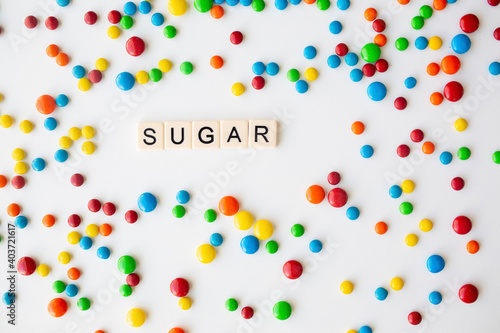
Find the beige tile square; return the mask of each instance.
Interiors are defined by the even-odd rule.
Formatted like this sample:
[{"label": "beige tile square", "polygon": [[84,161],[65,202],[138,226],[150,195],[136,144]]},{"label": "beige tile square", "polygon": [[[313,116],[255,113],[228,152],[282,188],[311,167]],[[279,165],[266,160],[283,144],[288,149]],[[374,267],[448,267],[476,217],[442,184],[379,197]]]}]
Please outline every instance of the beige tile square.
[{"label": "beige tile square", "polygon": [[192,149],[192,122],[188,121],[179,121],[177,122],[165,122],[165,128],[164,126],[165,134],[165,149],[169,150],[172,149]]},{"label": "beige tile square", "polygon": [[220,149],[220,123],[217,121],[192,121],[192,142],[193,149]]},{"label": "beige tile square", "polygon": [[278,124],[276,120],[249,120],[249,147],[266,148],[275,148],[277,145],[277,138]]},{"label": "beige tile square", "polygon": [[220,128],[221,148],[244,148],[248,147],[248,120],[222,120],[220,123]]},{"label": "beige tile square", "polygon": [[144,123],[138,123],[137,130],[137,146],[139,150],[164,150],[164,124],[161,122],[146,122]]}]

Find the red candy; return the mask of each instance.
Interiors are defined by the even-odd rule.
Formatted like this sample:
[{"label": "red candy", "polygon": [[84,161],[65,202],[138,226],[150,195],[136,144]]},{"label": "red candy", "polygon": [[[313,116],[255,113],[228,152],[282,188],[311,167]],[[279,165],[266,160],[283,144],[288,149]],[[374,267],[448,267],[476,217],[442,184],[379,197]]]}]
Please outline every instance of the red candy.
[{"label": "red candy", "polygon": [[116,10],[113,10],[109,12],[107,17],[109,22],[112,24],[116,24],[120,22],[121,18],[121,14],[120,12]]},{"label": "red candy", "polygon": [[239,31],[235,31],[231,33],[230,38],[230,42],[235,45],[237,45],[241,43],[243,39],[243,36],[241,32]]},{"label": "red candy", "polygon": [[69,226],[75,228],[79,226],[81,222],[81,220],[80,216],[76,214],[73,214],[69,216],[67,221],[68,221]]},{"label": "red candy", "polygon": [[410,149],[408,145],[404,144],[403,144],[397,147],[397,155],[402,158],[408,157],[410,153]]},{"label": "red candy", "polygon": [[99,200],[95,199],[91,199],[88,203],[88,207],[89,211],[96,213],[97,212],[101,209],[101,202]]},{"label": "red candy", "polygon": [[420,313],[416,311],[414,311],[408,315],[408,320],[411,325],[417,325],[421,323],[422,319],[422,317]]},{"label": "red candy", "polygon": [[25,180],[23,176],[17,175],[18,176],[14,176],[11,180],[11,185],[16,189],[22,189],[25,185]]},{"label": "red candy", "polygon": [[488,0],[488,4],[490,4],[492,6],[496,6],[500,4],[500,0]]},{"label": "red candy", "polygon": [[285,276],[289,279],[295,279],[299,278],[302,274],[303,272],[303,268],[301,264],[297,261],[293,260],[289,260],[291,261],[286,262],[283,267],[283,272]]},{"label": "red candy", "polygon": [[28,257],[23,257],[18,260],[17,266],[17,270],[21,275],[26,276],[32,275],[35,272],[36,268],[36,264],[34,260],[32,258]]},{"label": "red candy", "polygon": [[472,14],[467,14],[460,19],[460,28],[466,33],[472,33],[476,31],[478,29],[479,25],[479,20],[476,15]]},{"label": "red candy", "polygon": [[112,216],[116,211],[116,206],[112,203],[108,202],[103,205],[103,210],[104,214],[108,216]]},{"label": "red candy", "polygon": [[362,71],[365,76],[367,77],[371,77],[375,74],[376,70],[376,68],[373,64],[367,63],[362,67]]},{"label": "red candy", "polygon": [[24,23],[27,29],[33,29],[37,26],[38,22],[37,18],[34,16],[30,16],[32,15],[25,17]]},{"label": "red candy", "polygon": [[138,218],[138,216],[137,212],[133,210],[130,210],[125,213],[125,218],[126,222],[130,223],[132,224],[136,222]]},{"label": "red candy", "polygon": [[417,143],[421,142],[424,138],[424,133],[419,129],[414,129],[410,134],[410,138],[413,142]]},{"label": "red candy", "polygon": [[470,219],[468,217],[464,216],[459,216],[453,220],[453,229],[457,234],[464,235],[470,232],[470,231],[472,227],[472,223]]},{"label": "red candy", "polygon": [[241,314],[244,319],[250,319],[252,318],[254,314],[254,309],[248,306],[243,308],[242,307]]},{"label": "red candy", "polygon": [[394,101],[394,105],[397,110],[404,110],[407,106],[407,100],[403,97],[399,97]]},{"label": "red candy", "polygon": [[189,282],[183,278],[176,278],[171,282],[170,286],[170,290],[173,295],[179,297],[183,297],[187,295],[189,291],[190,285],[189,287]]},{"label": "red candy", "polygon": [[135,36],[130,38],[129,38],[126,43],[126,50],[129,55],[134,56],[134,57],[139,56],[144,52],[145,48],[145,44],[143,40],[140,38]]},{"label": "red candy", "polygon": [[376,70],[381,73],[387,71],[389,65],[387,61],[384,59],[379,59],[375,64]]},{"label": "red candy", "polygon": [[97,20],[97,14],[91,10],[84,15],[84,20],[86,24],[91,25],[95,24]]},{"label": "red candy", "polygon": [[329,184],[334,185],[336,185],[340,183],[341,177],[339,173],[337,172],[332,172],[328,175],[327,179]]},{"label": "red candy", "polygon": [[496,40],[500,40],[500,27],[496,29],[495,28],[493,35]]},{"label": "red candy", "polygon": [[331,206],[338,208],[342,207],[346,204],[348,200],[348,196],[346,192],[343,189],[339,188],[334,188],[329,192],[328,197],[328,202],[329,202]]},{"label": "red candy", "polygon": [[102,72],[101,72],[98,70],[93,70],[89,72],[88,76],[89,80],[93,83],[99,83],[102,79]]},{"label": "red candy", "polygon": [[138,285],[140,281],[140,277],[135,273],[130,273],[126,278],[126,282],[129,286],[134,287]]},{"label": "red candy", "polygon": [[70,181],[73,186],[78,187],[84,184],[84,178],[82,174],[76,173],[71,176]]},{"label": "red candy", "polygon": [[58,28],[59,23],[58,19],[52,16],[50,16],[45,20],[45,24],[46,28],[50,30],[54,30]]},{"label": "red candy", "polygon": [[476,301],[478,297],[478,290],[474,285],[470,284],[465,284],[467,285],[462,286],[459,291],[459,298],[465,303],[472,303]]},{"label": "red candy", "polygon": [[460,177],[454,177],[451,182],[451,186],[454,190],[459,191],[463,189],[465,184],[464,180]]},{"label": "red candy", "polygon": [[335,48],[335,53],[339,56],[345,56],[348,52],[349,50],[347,45],[343,43],[339,43]]},{"label": "red candy", "polygon": [[257,90],[258,90],[262,89],[265,85],[265,79],[261,76],[257,76],[252,79],[252,87]]},{"label": "red candy", "polygon": [[444,97],[448,100],[452,102],[454,102],[459,101],[462,97],[464,93],[464,89],[462,85],[458,82],[456,81],[452,81],[447,84],[446,85],[444,89]]},{"label": "red candy", "polygon": [[386,24],[384,20],[380,19],[376,19],[372,24],[372,27],[374,31],[380,33],[384,31],[386,27]]}]

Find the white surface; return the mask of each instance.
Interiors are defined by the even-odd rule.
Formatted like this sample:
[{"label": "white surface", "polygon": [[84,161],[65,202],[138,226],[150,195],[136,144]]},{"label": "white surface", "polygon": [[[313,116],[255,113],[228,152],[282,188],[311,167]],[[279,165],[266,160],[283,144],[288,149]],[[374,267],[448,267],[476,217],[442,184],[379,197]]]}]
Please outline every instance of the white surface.
[{"label": "white surface", "polygon": [[[227,14],[219,21],[190,7],[185,16],[174,17],[166,11],[166,1],[154,1],[153,8],[166,14],[166,24],[176,25],[179,35],[170,41],[141,14],[135,14],[136,25],[115,41],[106,37],[108,11],[122,6],[122,1],[74,1],[66,8],[54,7],[55,1],[0,2],[0,25],[5,29],[0,38],[0,91],[4,96],[0,111],[15,116],[14,127],[0,130],[1,173],[14,177],[11,152],[16,146],[26,149],[28,161],[42,156],[49,164],[43,173],[29,172],[26,188],[20,191],[9,186],[0,190],[0,233],[5,239],[8,219],[4,206],[17,201],[30,221],[28,228],[18,231],[17,257],[30,256],[52,268],[49,277],[17,277],[17,329],[7,326],[4,314],[0,323],[1,332],[95,332],[165,332],[177,325],[189,332],[343,332],[369,324],[377,332],[441,332],[496,331],[498,326],[498,233],[499,167],[490,160],[493,151],[500,149],[498,128],[499,80],[488,73],[488,65],[498,58],[500,43],[492,38],[500,7],[489,7],[486,2],[460,1],[429,19],[419,33],[410,28],[410,20],[423,2],[413,1],[403,8],[394,1],[373,1],[369,5],[390,14],[386,17],[389,42],[382,52],[391,65],[389,72],[353,84],[348,77],[350,68],[344,64],[332,71],[325,62],[338,42],[346,42],[357,53],[365,41],[359,35],[375,36],[362,16],[366,3],[354,0],[350,9],[341,13],[334,5],[324,13],[303,3],[279,12],[269,0],[263,13],[255,13],[251,8],[223,6]],[[136,147],[136,124],[143,121],[247,119],[275,118],[281,122],[278,149],[157,151],[139,152]],[[280,251],[270,256],[263,248],[253,256],[242,254],[238,241],[247,234],[234,228],[231,218],[220,216],[212,225],[203,221],[203,210],[215,207],[223,195],[235,195],[243,209],[273,222]],[[459,18],[472,11],[479,16],[482,25],[473,35],[473,49],[462,57],[462,70],[451,78],[441,72],[436,78],[425,75],[426,65],[451,53],[450,40],[459,31]],[[306,187],[316,183],[329,190],[326,175],[333,170],[339,171],[351,205],[359,206],[362,215],[355,221],[347,221],[344,208],[335,210],[326,201],[316,207],[305,200]],[[58,169],[53,158],[59,138],[72,126],[92,125],[98,129],[96,154],[86,157],[79,152],[82,139],[70,149],[71,159]],[[70,300],[70,311],[60,319],[49,317],[45,306],[56,294],[50,289],[53,280],[64,279],[70,266],[82,268],[78,297]],[[67,244],[67,217],[74,212],[84,217],[80,232],[90,223],[111,223],[115,229],[109,238],[97,237],[91,251]],[[171,59],[175,68],[159,82],[120,93],[113,80],[120,71],[150,70],[161,58]],[[52,134],[43,128],[43,117],[34,107],[37,96],[61,93],[69,95],[71,104],[53,113],[60,125]],[[85,94],[78,90],[70,69],[79,63],[89,71],[100,56],[111,61],[102,81]],[[120,297],[117,287],[126,281],[116,268],[116,260],[125,253],[136,257],[142,281],[129,298]],[[463,82],[466,92],[464,100],[433,107],[427,97],[453,79]],[[286,79],[286,71],[293,67],[303,71],[313,65],[321,73],[305,95],[298,94]],[[136,225],[128,225],[122,216],[129,209],[137,209],[137,197],[148,190],[159,198],[159,207],[151,214],[141,214]],[[194,250],[214,232],[222,233],[225,240],[214,262],[204,266],[197,261]],[[265,76],[266,86],[261,92],[251,89],[251,65],[256,61],[277,62],[282,70],[276,77]],[[182,312],[169,290],[170,281],[178,276],[190,280],[193,308]],[[409,132],[420,127],[436,145],[436,153],[421,159],[420,144],[410,144]],[[171,213],[177,191],[186,188],[192,196],[186,217],[177,221]],[[89,198],[117,203],[118,211],[113,217],[90,213],[86,207]],[[303,262],[307,271],[298,281],[286,281],[280,269],[291,258]],[[375,103],[366,98],[366,86],[375,79],[386,83],[390,92],[383,102]],[[418,35],[438,35],[444,40],[441,50],[416,51],[413,42]],[[389,198],[388,187],[407,178],[415,180],[416,191],[397,200]],[[385,302],[376,301],[373,291],[380,286],[387,288],[394,275],[404,277],[406,287],[400,292],[390,291]],[[145,54],[137,58],[127,56],[124,45],[127,37],[142,36],[148,45]],[[62,68],[44,54],[47,45],[54,42],[72,58],[69,66]],[[134,307],[143,308],[149,315],[143,328],[133,329],[125,323],[125,312]],[[458,287],[473,282],[481,292],[477,302],[468,306],[457,299]],[[294,308],[291,319],[281,322],[272,317],[270,306],[279,300],[288,300]],[[474,223],[470,235],[455,235],[450,225],[457,215],[468,215]],[[426,271],[427,256],[437,253],[446,259],[444,272],[434,275]],[[49,32],[43,25],[45,3],[60,20],[60,28]],[[468,113],[469,128],[461,134],[453,130],[453,122],[459,116],[458,105]],[[39,26],[34,32],[23,29],[23,17],[38,12]],[[70,186],[69,176],[76,171],[85,175],[87,181],[81,189]],[[396,37],[407,36],[413,44],[403,53],[393,47]],[[32,120],[37,128],[27,136],[17,129],[22,118]],[[423,324],[413,327],[407,323],[407,314],[415,310],[423,313]],[[239,300],[241,306],[236,314],[224,310],[224,301],[231,296]],[[100,17],[96,26],[87,26],[82,19],[87,10],[95,10]],[[396,157],[396,146],[409,143],[413,155],[405,160]],[[443,305],[431,306],[427,295],[435,289],[444,293]],[[364,121],[367,131],[358,138],[349,131],[354,120]],[[405,111],[396,111],[391,102],[400,95],[408,97],[409,105]],[[100,245],[110,246],[113,255],[106,261],[97,259],[95,252]],[[210,69],[209,58],[216,53],[226,59],[222,70]],[[307,233],[295,240],[288,230],[295,223],[304,223]],[[254,319],[245,322],[238,311],[247,304],[257,310]],[[315,256],[308,250],[309,240],[322,239],[325,249]],[[67,268],[57,263],[57,254],[65,249],[74,255]],[[92,300],[92,309],[82,314],[75,301],[84,295]],[[334,37],[327,27],[334,18],[343,22],[344,32]],[[457,160],[456,149],[466,145],[473,151],[470,161]],[[438,158],[442,150],[450,150],[455,155],[452,164],[443,167]],[[316,45],[318,58],[306,61],[301,52],[306,45]],[[472,238],[482,245],[478,255],[468,255],[464,246]],[[234,82],[244,82],[248,92],[238,98],[229,91]],[[243,43],[237,47],[229,43],[229,34],[236,29],[244,33]],[[456,193],[449,185],[454,176],[464,177],[466,189]],[[407,200],[414,204],[414,212],[406,217],[398,212],[399,203]],[[193,62],[196,70],[187,77],[177,69],[185,59]],[[57,217],[56,225],[49,230],[41,224],[41,217],[49,212]],[[365,161],[358,152],[365,143],[375,147],[374,157]],[[435,229],[425,234],[418,230],[418,221],[430,217]],[[352,295],[340,294],[339,284],[348,279],[356,285]],[[389,232],[381,237],[372,228],[380,219],[389,223]],[[403,242],[408,233],[416,233],[421,241],[410,249]],[[419,80],[416,88],[408,92],[402,81],[412,75]],[[0,242],[0,268],[5,271],[6,241]],[[0,290],[8,286],[1,271]],[[487,89],[481,82],[494,81]],[[395,173],[397,180],[386,180]]]}]

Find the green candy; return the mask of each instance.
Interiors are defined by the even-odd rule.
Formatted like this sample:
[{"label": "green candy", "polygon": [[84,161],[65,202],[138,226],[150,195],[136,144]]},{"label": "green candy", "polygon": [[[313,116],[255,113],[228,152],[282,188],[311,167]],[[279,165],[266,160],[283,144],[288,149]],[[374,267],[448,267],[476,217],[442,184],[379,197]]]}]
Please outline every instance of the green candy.
[{"label": "green candy", "polygon": [[186,209],[181,205],[176,205],[172,210],[172,214],[177,218],[181,218],[185,215],[186,211]]},{"label": "green candy", "polygon": [[420,16],[415,16],[411,21],[411,26],[416,30],[421,30],[424,25],[424,18]]},{"label": "green candy", "polygon": [[264,0],[254,0],[252,3],[252,7],[254,11],[259,12],[260,12],[265,9],[265,4]]},{"label": "green candy", "polygon": [[194,6],[199,12],[204,13],[210,11],[213,5],[213,0],[195,0],[194,2]]},{"label": "green candy", "polygon": [[185,61],[187,62],[183,62],[180,66],[180,70],[182,74],[187,75],[191,74],[193,70],[193,66],[192,63]]},{"label": "green candy", "polygon": [[500,164],[500,151],[497,151],[493,153],[492,158],[493,162],[496,164]]},{"label": "green candy", "polygon": [[273,306],[273,313],[274,317],[280,320],[284,320],[288,319],[291,315],[292,311],[291,305],[289,303],[284,301],[280,301]]},{"label": "green candy", "polygon": [[407,49],[409,45],[409,43],[408,39],[404,38],[405,37],[401,37],[396,40],[395,45],[398,50],[403,51]]},{"label": "green candy", "polygon": [[134,22],[133,18],[129,16],[123,16],[120,20],[120,24],[123,29],[129,29],[133,26]]},{"label": "green candy", "polygon": [[329,9],[329,8],[331,4],[330,0],[318,0],[317,3],[317,8],[320,10],[324,10],[322,11]]},{"label": "green candy", "polygon": [[276,241],[272,240],[268,242],[267,242],[265,246],[266,251],[271,254],[273,254],[277,252],[279,247],[278,243]]},{"label": "green candy", "polygon": [[471,152],[469,148],[465,147],[461,147],[457,152],[457,157],[461,160],[466,160],[470,158],[471,154]]},{"label": "green candy", "polygon": [[216,211],[212,209],[207,209],[204,214],[204,218],[207,222],[211,223],[215,221],[217,217],[217,215]]},{"label": "green candy", "polygon": [[413,205],[411,203],[407,202],[402,202],[399,207],[400,213],[404,215],[408,215],[412,213],[413,211]]},{"label": "green candy", "polygon": [[168,25],[164,28],[163,32],[165,37],[170,39],[175,37],[177,33],[177,29],[173,26],[172,25]]},{"label": "green candy", "polygon": [[291,231],[291,232],[294,237],[301,237],[304,233],[305,230],[303,225],[300,224],[296,224],[292,226]]},{"label": "green candy", "polygon": [[295,82],[299,80],[300,76],[300,74],[298,70],[296,69],[290,69],[287,73],[287,79],[291,82]]},{"label": "green candy", "polygon": [[229,311],[235,311],[238,307],[238,302],[234,298],[230,298],[226,300],[225,304],[225,308]]},{"label": "green candy", "polygon": [[80,310],[85,311],[89,309],[91,305],[90,299],[83,297],[78,300],[77,305]]},{"label": "green candy", "polygon": [[433,9],[429,6],[427,5],[423,5],[425,6],[420,7],[419,11],[419,15],[423,18],[425,19],[429,19],[433,14]]},{"label": "green candy", "polygon": [[379,46],[373,43],[368,43],[362,48],[361,53],[362,58],[367,62],[371,63],[375,62],[380,59],[381,54],[381,50]]},{"label": "green candy", "polygon": [[119,271],[124,274],[130,274],[134,272],[136,267],[136,262],[134,258],[130,256],[126,255],[121,257],[120,257],[117,264]]},{"label": "green candy", "polygon": [[127,297],[131,295],[132,293],[132,288],[131,286],[127,284],[124,284],[120,286],[119,290],[120,294],[124,297]]},{"label": "green candy", "polygon": [[63,282],[59,280],[57,280],[52,284],[52,288],[54,292],[59,293],[65,292],[64,291],[66,287],[66,284]]},{"label": "green candy", "polygon": [[157,69],[158,68],[154,68],[150,70],[149,75],[150,80],[154,82],[159,82],[162,78],[162,74],[161,70]]}]

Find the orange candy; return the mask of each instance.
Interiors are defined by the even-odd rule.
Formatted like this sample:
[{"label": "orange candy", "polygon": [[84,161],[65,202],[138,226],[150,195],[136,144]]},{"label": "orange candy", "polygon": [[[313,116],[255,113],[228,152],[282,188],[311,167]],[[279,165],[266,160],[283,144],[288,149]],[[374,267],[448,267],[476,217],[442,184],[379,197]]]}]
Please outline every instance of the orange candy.
[{"label": "orange candy", "polygon": [[434,0],[433,5],[434,9],[438,10],[439,11],[444,9],[447,5],[447,0]]},{"label": "orange candy", "polygon": [[368,21],[374,21],[376,19],[377,15],[377,11],[373,8],[369,8],[365,10],[364,15],[365,19]]},{"label": "orange candy", "polygon": [[112,229],[111,225],[105,223],[101,225],[100,225],[99,229],[99,233],[103,236],[109,236],[111,234],[112,230]]},{"label": "orange candy", "polygon": [[0,175],[0,188],[4,188],[7,184],[7,179],[4,175]]},{"label": "orange candy", "polygon": [[102,330],[96,330],[95,333],[106,333]]},{"label": "orange candy", "polygon": [[216,55],[216,56],[211,57],[210,62],[211,67],[213,67],[215,69],[219,69],[223,66],[224,62],[224,59],[223,61],[222,57]]},{"label": "orange candy", "polygon": [[365,129],[365,127],[363,123],[359,121],[357,121],[352,124],[351,129],[354,134],[359,135],[363,133]]},{"label": "orange candy", "polygon": [[7,210],[8,215],[12,217],[15,217],[19,215],[21,209],[19,205],[15,203],[11,203],[13,204],[8,205]]},{"label": "orange candy", "polygon": [[375,232],[380,235],[382,235],[386,233],[388,229],[388,227],[386,223],[381,221],[381,222],[376,223],[375,228]]},{"label": "orange candy", "polygon": [[48,228],[52,227],[55,223],[55,217],[53,215],[47,214],[42,218],[42,222],[44,226]]},{"label": "orange candy", "polygon": [[36,101],[36,108],[41,114],[45,114],[46,115],[50,114],[54,111],[56,107],[56,103],[55,99],[51,96],[47,95],[41,95]]},{"label": "orange candy", "polygon": [[67,312],[68,306],[65,300],[61,298],[53,298],[49,303],[47,308],[50,315],[54,317],[60,317],[64,315]]},{"label": "orange candy", "polygon": [[56,56],[56,63],[60,66],[65,66],[69,63],[69,59],[68,55],[62,52]]},{"label": "orange candy", "polygon": [[430,100],[433,105],[440,105],[443,101],[443,95],[440,93],[438,92],[436,92],[432,94],[431,93]]},{"label": "orange candy", "polygon": [[398,0],[398,3],[402,4],[400,5],[405,5],[409,3],[411,1],[409,0]]},{"label": "orange candy", "polygon": [[303,1],[307,4],[313,4],[317,1],[315,0],[305,0]]},{"label": "orange candy", "polygon": [[428,155],[433,153],[435,149],[435,147],[433,143],[429,141],[427,141],[423,143],[422,147],[422,151],[426,154],[428,154]]},{"label": "orange candy", "polygon": [[74,280],[80,279],[79,278],[81,274],[81,273],[77,268],[73,267],[67,271],[67,275],[69,279]]},{"label": "orange candy", "polygon": [[185,333],[185,332],[182,328],[176,327],[174,328],[171,329],[171,331],[170,329],[168,333]]},{"label": "orange candy", "polygon": [[220,19],[224,14],[224,10],[222,6],[216,5],[217,6],[213,6],[210,11],[211,16],[215,19]]},{"label": "orange candy", "polygon": [[467,250],[470,254],[474,254],[478,252],[480,247],[477,241],[473,240],[472,240],[467,243]]},{"label": "orange candy", "polygon": [[324,200],[325,196],[325,191],[321,186],[317,185],[312,185],[307,189],[306,194],[307,199],[310,203],[314,204],[318,204],[322,202]]},{"label": "orange candy", "polygon": [[383,34],[377,34],[374,39],[374,43],[379,46],[381,47],[385,45],[387,42],[387,37]]},{"label": "orange candy", "polygon": [[228,216],[232,216],[236,214],[239,210],[239,204],[237,200],[234,197],[230,196],[224,196],[219,202],[219,209],[222,214]]},{"label": "orange candy", "polygon": [[439,72],[440,70],[440,66],[436,63],[430,63],[427,67],[427,73],[432,76],[436,76]]},{"label": "orange candy", "polygon": [[441,63],[441,68],[443,72],[450,75],[454,74],[458,72],[461,66],[461,62],[460,62],[459,58],[453,55],[449,55],[445,57],[444,57]]},{"label": "orange candy", "polygon": [[54,44],[50,44],[46,49],[46,54],[50,57],[56,57],[59,53],[59,47],[56,45]]}]

